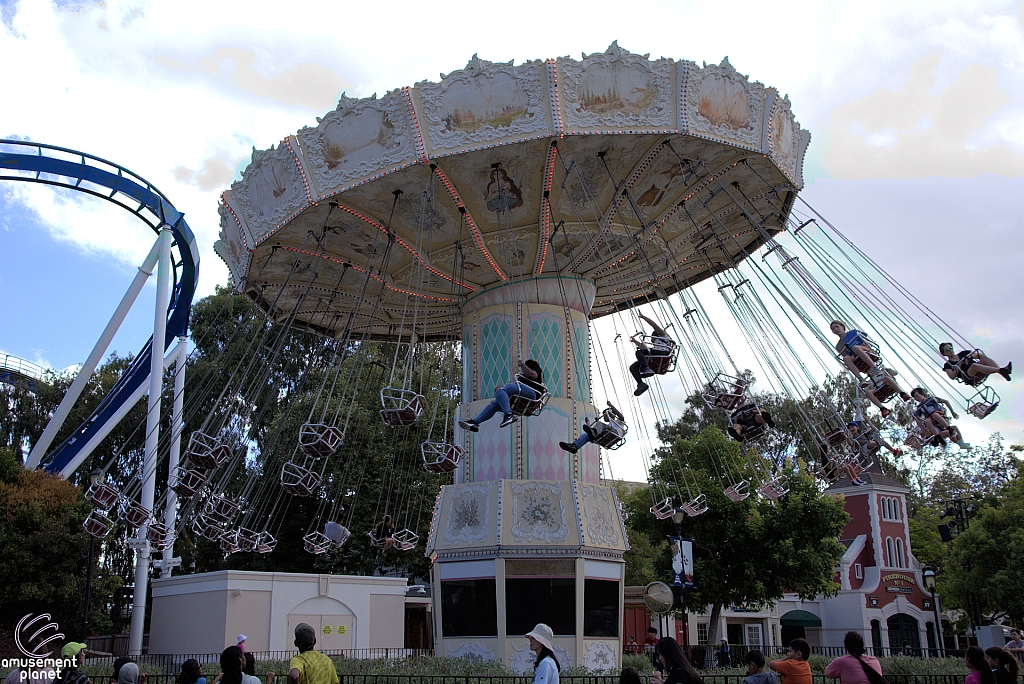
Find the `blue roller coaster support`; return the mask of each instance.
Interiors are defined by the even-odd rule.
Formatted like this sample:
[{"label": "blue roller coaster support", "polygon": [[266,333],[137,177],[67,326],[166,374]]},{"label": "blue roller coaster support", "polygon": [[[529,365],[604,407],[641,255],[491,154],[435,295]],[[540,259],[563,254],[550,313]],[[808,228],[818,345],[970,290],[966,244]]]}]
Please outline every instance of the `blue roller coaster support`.
[{"label": "blue roller coaster support", "polygon": [[[187,334],[191,306],[197,283],[199,254],[195,239],[183,216],[155,186],[128,170],[103,159],[77,151],[18,140],[0,140],[0,180],[41,183],[90,194],[111,202],[132,213],[157,233],[166,226],[173,236],[172,257],[174,268],[174,286],[167,313],[167,331],[163,354],[174,340]],[[151,337],[115,385],[91,415],[63,442],[44,456],[38,467],[60,474],[79,456],[80,451],[103,429],[125,403],[132,400],[148,380],[151,365],[152,343]]]}]

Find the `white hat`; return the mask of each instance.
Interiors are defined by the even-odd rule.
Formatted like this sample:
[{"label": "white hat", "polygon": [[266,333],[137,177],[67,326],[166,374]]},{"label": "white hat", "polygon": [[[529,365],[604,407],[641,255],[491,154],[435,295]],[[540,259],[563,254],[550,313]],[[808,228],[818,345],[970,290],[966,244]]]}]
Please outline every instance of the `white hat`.
[{"label": "white hat", "polygon": [[553,630],[547,625],[542,623],[538,623],[533,630],[525,636],[533,638],[547,648],[553,651],[552,638],[553,640]]},{"label": "white hat", "polygon": [[247,640],[247,636],[243,634],[239,634],[237,638],[237,642],[240,643],[246,640]]}]

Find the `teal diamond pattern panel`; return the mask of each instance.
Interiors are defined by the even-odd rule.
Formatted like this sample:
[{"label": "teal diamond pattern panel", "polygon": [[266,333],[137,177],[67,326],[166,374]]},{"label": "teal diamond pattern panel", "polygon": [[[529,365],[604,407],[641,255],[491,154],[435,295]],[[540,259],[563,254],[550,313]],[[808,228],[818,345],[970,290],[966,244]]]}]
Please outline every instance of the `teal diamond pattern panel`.
[{"label": "teal diamond pattern panel", "polygon": [[573,361],[574,367],[573,374],[575,401],[590,401],[589,371],[590,365],[590,353],[588,341],[588,325],[585,321],[574,326],[573,340],[574,354]]},{"label": "teal diamond pattern panel", "polygon": [[484,320],[481,326],[481,334],[479,356],[481,384],[479,398],[484,399],[492,396],[495,387],[506,384],[511,379],[512,357],[512,341],[511,318],[507,316],[496,316]]},{"label": "teal diamond pattern panel", "polygon": [[562,372],[563,368],[561,327],[562,321],[548,314],[540,314],[530,317],[529,356],[539,363],[544,372],[544,380],[552,397],[558,398],[562,396]]}]

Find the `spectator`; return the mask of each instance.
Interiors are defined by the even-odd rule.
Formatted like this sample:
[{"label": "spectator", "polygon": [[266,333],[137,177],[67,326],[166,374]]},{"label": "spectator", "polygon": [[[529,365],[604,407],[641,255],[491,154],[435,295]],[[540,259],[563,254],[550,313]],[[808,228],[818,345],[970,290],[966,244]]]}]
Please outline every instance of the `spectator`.
[{"label": "spectator", "polygon": [[553,630],[547,625],[539,622],[533,630],[526,635],[529,639],[529,647],[536,657],[533,684],[559,684],[559,672],[560,666],[553,652]]},{"label": "spectator", "polygon": [[140,674],[138,665],[134,662],[129,661],[122,666],[118,673],[118,684],[144,684],[147,678],[147,674]]},{"label": "spectator", "polygon": [[912,647],[908,641],[904,640],[902,647],[902,655],[907,656],[914,656],[914,651]]},{"label": "spectator", "polygon": [[1024,662],[1024,639],[1022,639],[1021,631],[1017,629],[1011,629],[1011,641],[1006,644],[1006,649],[1012,654],[1016,656],[1019,662]]},{"label": "spectator", "polygon": [[782,676],[782,684],[812,684],[811,670],[807,660],[810,654],[810,648],[806,639],[798,638],[790,642],[786,659],[771,661],[767,666],[772,670]]},{"label": "spectator", "polygon": [[985,654],[986,660],[992,671],[995,677],[997,684],[1014,684],[1017,680],[1019,672],[1019,667],[1017,659],[1008,651],[1004,648],[994,646],[986,649]]},{"label": "spectator", "polygon": [[727,638],[721,638],[719,647],[716,652],[716,656],[717,666],[720,668],[727,668],[731,667],[731,650]]},{"label": "spectator", "polygon": [[[243,669],[243,684],[260,684],[260,679],[256,676],[255,667],[255,656],[250,652],[245,652],[243,655],[244,664]],[[266,684],[270,684],[273,682],[274,672],[267,672]]]},{"label": "spectator", "polygon": [[[704,680],[696,672],[676,640],[670,637],[666,637],[659,640],[655,648],[655,656],[660,666],[651,678],[651,684],[704,684]],[[662,671],[668,671],[668,677],[663,677]]]},{"label": "spectator", "polygon": [[113,671],[111,677],[111,684],[117,684],[120,671],[123,666],[124,665],[129,662],[134,662],[129,656],[120,656],[113,662]]},{"label": "spectator", "polygon": [[871,684],[866,668],[870,668],[882,676],[881,666],[877,658],[866,654],[863,637],[859,632],[851,631],[844,636],[844,647],[848,654],[832,660],[826,668],[825,673],[826,677],[840,680],[840,684]]},{"label": "spectator", "polygon": [[747,667],[746,676],[742,684],[779,684],[777,675],[773,672],[765,672],[766,661],[765,657],[761,651],[754,649],[747,652],[744,658]]},{"label": "spectator", "polygon": [[[53,682],[55,671],[53,667],[37,667],[31,665],[23,668],[17,667],[11,670],[7,675],[3,684],[50,684]],[[51,650],[40,657],[43,659],[48,659],[53,658],[55,654]]]},{"label": "spectator", "polygon": [[628,655],[638,655],[640,652],[640,645],[636,642],[635,637],[629,635],[628,641],[625,647],[625,653]]},{"label": "spectator", "polygon": [[74,666],[62,669],[59,675],[55,680],[54,684],[91,684],[89,677],[80,669],[83,665],[87,650],[85,644],[77,642],[69,642],[61,649],[61,658],[73,660]]},{"label": "spectator", "polygon": [[201,667],[197,660],[193,659],[188,659],[182,664],[180,673],[176,678],[176,684],[206,684],[206,679],[202,673]]},{"label": "spectator", "polygon": [[996,684],[996,679],[985,657],[985,653],[979,646],[971,646],[967,649],[965,660],[970,672],[965,679],[965,684]]},{"label": "spectator", "polygon": [[239,634],[237,637],[237,645],[240,650],[244,654],[245,652],[245,641],[247,640],[247,636],[243,634]]},{"label": "spectator", "polygon": [[291,659],[289,665],[288,684],[339,684],[339,678],[333,662],[326,656],[314,650],[316,642],[316,632],[308,623],[299,623],[294,630],[294,644],[299,650],[299,654]]},{"label": "spectator", "polygon": [[[248,653],[243,654],[238,646],[226,648],[221,657],[222,672],[214,679],[213,684],[260,684],[259,678],[254,675],[255,669],[255,659],[253,655]],[[266,684],[272,684],[274,672],[267,672]]]},{"label": "spectator", "polygon": [[647,635],[646,640],[644,645],[653,647],[657,645],[658,641],[658,630],[652,626],[647,629]]},{"label": "spectator", "polygon": [[626,667],[621,670],[620,675],[619,684],[641,684],[641,679],[637,670],[631,667]]}]

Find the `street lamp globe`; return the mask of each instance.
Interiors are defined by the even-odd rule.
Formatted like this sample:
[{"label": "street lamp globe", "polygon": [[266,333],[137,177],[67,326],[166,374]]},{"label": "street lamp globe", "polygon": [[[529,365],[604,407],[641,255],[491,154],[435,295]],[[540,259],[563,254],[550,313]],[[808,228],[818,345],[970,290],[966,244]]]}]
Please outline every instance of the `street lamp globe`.
[{"label": "street lamp globe", "polygon": [[935,593],[936,587],[936,573],[931,569],[926,569],[923,574],[923,580],[925,589],[931,593]]}]

